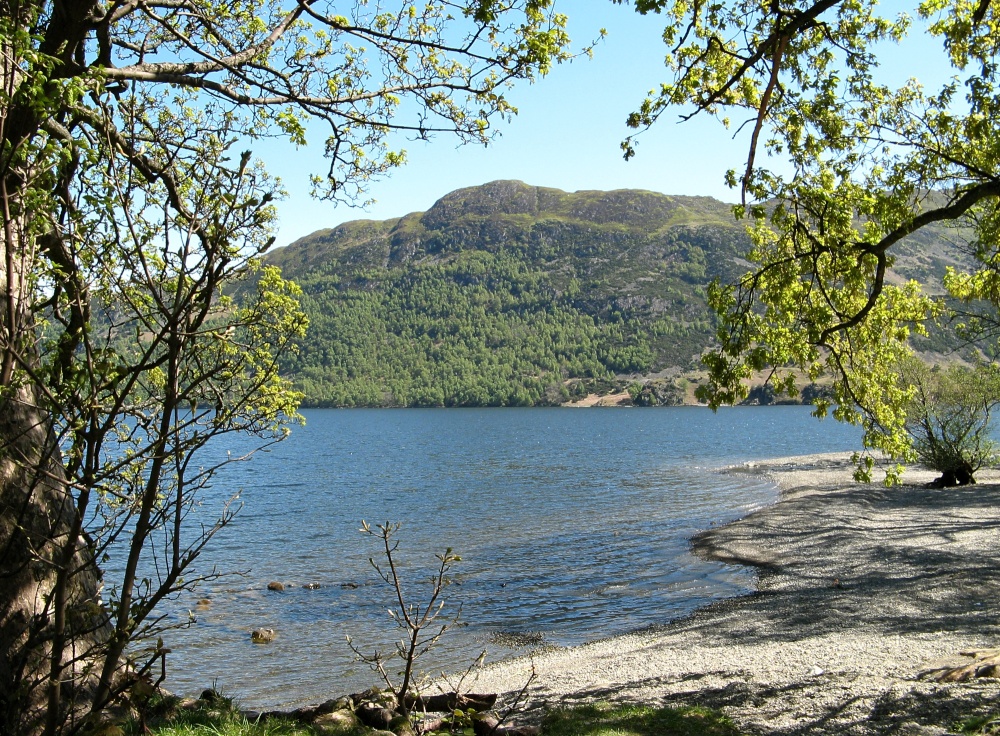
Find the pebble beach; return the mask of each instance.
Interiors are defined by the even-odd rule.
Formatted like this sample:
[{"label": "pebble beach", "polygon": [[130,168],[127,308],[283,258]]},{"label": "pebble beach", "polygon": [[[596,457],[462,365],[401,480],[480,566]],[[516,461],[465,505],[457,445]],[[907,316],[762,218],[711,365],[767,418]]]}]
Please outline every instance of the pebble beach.
[{"label": "pebble beach", "polygon": [[758,474],[773,479],[780,487],[779,501],[738,521],[703,532],[692,540],[693,554],[757,570],[756,592],[719,602],[678,621],[577,647],[540,651],[533,656],[500,662],[482,670],[466,686],[467,691],[516,693],[535,672],[526,696],[528,719],[547,708],[596,701],[719,707],[747,734],[899,734],[925,736],[945,734],[959,717],[998,709],[1000,679],[982,678],[962,683],[937,683],[927,673],[972,661],[964,652],[1000,646],[1000,472],[979,471],[977,485],[945,490],[926,488],[934,473],[909,468],[900,487],[854,483],[848,455],[830,454],[785,458],[741,465],[725,472]]}]

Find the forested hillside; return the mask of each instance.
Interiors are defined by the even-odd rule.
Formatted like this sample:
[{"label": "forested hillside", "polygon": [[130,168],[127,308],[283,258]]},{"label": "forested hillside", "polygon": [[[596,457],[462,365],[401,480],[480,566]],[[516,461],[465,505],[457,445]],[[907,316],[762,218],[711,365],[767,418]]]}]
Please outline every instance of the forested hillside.
[{"label": "forested hillside", "polygon": [[699,354],[711,343],[714,322],[705,302],[704,286],[713,279],[732,280],[746,269],[740,258],[750,243],[728,204],[710,198],[669,196],[634,190],[568,193],[511,181],[500,181],[447,194],[426,212],[386,221],[358,221],[319,231],[271,254],[268,259],[304,289],[303,306],[311,321],[308,337],[284,366],[305,393],[307,406],[484,406],[558,404],[577,396],[623,389],[639,375],[667,377],[651,385],[641,401],[667,404],[681,399],[670,377],[696,366]]}]

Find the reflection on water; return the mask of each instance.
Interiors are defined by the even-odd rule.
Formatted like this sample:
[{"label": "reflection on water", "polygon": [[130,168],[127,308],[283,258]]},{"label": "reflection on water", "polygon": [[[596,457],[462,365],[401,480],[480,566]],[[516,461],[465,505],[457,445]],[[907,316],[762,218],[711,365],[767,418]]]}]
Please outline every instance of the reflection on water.
[{"label": "reflection on water", "polygon": [[[774,488],[756,478],[715,473],[717,468],[751,458],[852,449],[859,443],[857,429],[816,420],[802,407],[727,409],[716,414],[703,409],[314,410],[288,442],[228,471],[205,508],[242,488],[245,509],[200,561],[202,569],[250,571],[245,577],[226,577],[177,602],[173,614],[179,621],[193,611],[197,625],[168,635],[170,674],[167,687],[191,695],[214,683],[249,707],[281,707],[320,701],[375,684],[374,674],[352,660],[344,635],[367,647],[391,648],[396,633],[385,611],[392,598],[367,561],[379,552],[374,542],[358,533],[359,521],[402,521],[400,553],[410,596],[420,598],[437,553],[450,546],[462,557],[447,599],[462,606],[461,622],[423,664],[430,673],[462,667],[488,647],[492,660],[537,644],[572,645],[669,621],[717,598],[747,592],[754,579],[746,569],[699,561],[688,553],[688,538],[711,524],[735,518],[773,500]],[[250,643],[250,629],[275,628],[277,640],[264,646]],[[267,591],[270,580],[284,583],[283,592]]]}]

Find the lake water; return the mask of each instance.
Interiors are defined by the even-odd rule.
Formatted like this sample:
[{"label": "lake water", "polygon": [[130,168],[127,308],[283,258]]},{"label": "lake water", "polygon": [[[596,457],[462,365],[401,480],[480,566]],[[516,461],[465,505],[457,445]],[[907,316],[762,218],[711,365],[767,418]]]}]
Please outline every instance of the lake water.
[{"label": "lake water", "polygon": [[[746,593],[754,584],[751,570],[701,561],[689,554],[689,536],[711,525],[731,520],[774,500],[774,486],[749,476],[718,473],[720,468],[750,459],[856,449],[861,439],[858,429],[811,417],[805,407],[756,407],[719,410],[686,407],[659,409],[575,409],[313,410],[285,443],[231,468],[216,486],[220,496],[242,488],[243,510],[199,561],[200,569],[245,570],[246,576],[223,578],[176,602],[171,614],[179,619],[192,609],[198,620],[192,628],[167,633],[169,689],[189,695],[214,684],[249,707],[270,708],[315,703],[376,684],[375,674],[355,661],[344,640],[348,633],[360,646],[390,649],[397,635],[386,612],[393,592],[378,580],[367,559],[379,553],[378,544],[358,532],[361,520],[401,522],[399,554],[410,597],[420,602],[435,554],[450,546],[462,557],[446,595],[449,603],[462,606],[460,623],[420,665],[428,673],[461,668],[487,647],[490,661],[523,651],[503,645],[512,638],[552,645],[572,645],[671,621],[715,599]],[[272,627],[278,636],[270,645],[252,644],[250,629]],[[270,580],[285,584],[284,592],[267,591]]]}]

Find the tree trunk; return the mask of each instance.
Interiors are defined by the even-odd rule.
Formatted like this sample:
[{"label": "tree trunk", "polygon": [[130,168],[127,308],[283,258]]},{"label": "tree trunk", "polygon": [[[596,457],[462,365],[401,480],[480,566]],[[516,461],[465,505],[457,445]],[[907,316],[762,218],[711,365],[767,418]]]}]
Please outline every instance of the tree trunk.
[{"label": "tree trunk", "polygon": [[[25,257],[33,249],[24,246],[12,254],[9,250],[16,238],[8,237],[0,251],[0,323],[5,381],[0,389],[0,734],[59,733],[72,728],[89,709],[102,647],[108,636],[108,619],[100,598],[100,574],[86,542],[76,498],[66,482],[54,429],[48,412],[39,405],[40,389],[17,367],[37,362],[32,358],[34,339],[31,323],[26,319],[21,276],[30,265]],[[5,216],[7,236],[19,231]]]},{"label": "tree trunk", "polygon": [[[32,389],[22,386],[0,400],[0,720],[0,734],[32,734],[44,731],[49,716],[49,730],[73,724],[89,705],[87,694],[94,685],[93,661],[108,633],[107,618],[99,597],[100,575],[83,541],[74,501],[62,477],[62,470],[54,451],[53,432],[44,412],[36,408]],[[50,711],[50,700],[56,705],[56,712]]]},{"label": "tree trunk", "polygon": [[[39,263],[30,193],[54,187],[50,172],[20,154],[43,128],[45,112],[29,94],[20,94],[27,75],[35,75],[32,58],[14,34],[0,38],[0,214],[3,220],[0,235],[0,736],[69,733],[92,707],[92,694],[103,645],[108,636],[108,617],[100,598],[100,573],[86,542],[79,496],[67,482],[51,414],[40,399],[45,395],[33,369],[37,368],[36,326],[33,313],[34,279]],[[42,44],[50,52],[69,48],[63,41],[77,32],[96,0],[72,0],[50,7]],[[45,9],[38,4],[0,1],[0,13],[16,31],[32,28]]]},{"label": "tree trunk", "polygon": [[[91,708],[96,669],[108,631],[107,614],[100,600],[100,573],[87,546],[78,500],[67,481],[51,416],[40,399],[46,394],[36,379],[38,363],[36,327],[33,314],[33,281],[39,262],[25,194],[36,171],[5,156],[0,162],[0,205],[3,218],[0,245],[0,736],[71,733]],[[0,141],[11,151],[31,137],[31,114],[15,104],[0,109]],[[20,71],[5,47],[0,75],[8,95],[18,87]]]}]

